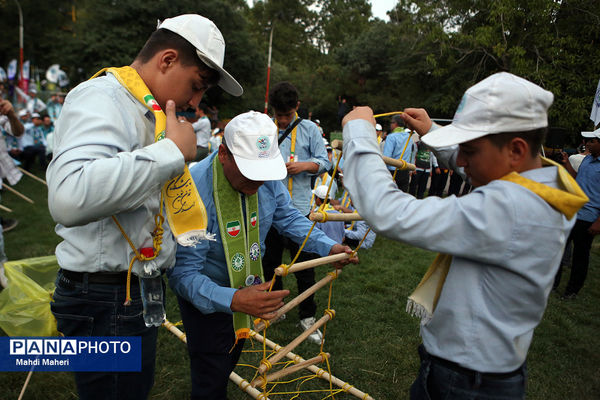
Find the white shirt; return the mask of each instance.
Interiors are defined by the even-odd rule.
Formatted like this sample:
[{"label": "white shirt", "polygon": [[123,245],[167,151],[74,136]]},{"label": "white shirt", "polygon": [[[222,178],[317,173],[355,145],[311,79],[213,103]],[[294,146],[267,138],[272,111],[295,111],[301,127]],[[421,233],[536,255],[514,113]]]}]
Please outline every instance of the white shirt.
[{"label": "white shirt", "polygon": [[[437,306],[430,321],[421,326],[421,334],[425,348],[429,353],[481,372],[510,372],[524,363],[536,327],[542,318],[566,240],[575,220],[569,220],[528,189],[511,182],[496,180],[462,197],[450,196],[446,198],[430,197],[420,200],[397,189],[381,158],[373,126],[364,120],[352,120],[344,126],[344,182],[359,213],[377,233],[421,248],[453,255],[452,263]],[[522,176],[553,187],[558,187],[556,166],[523,171]],[[444,162],[454,169],[457,145],[453,151],[437,152],[438,160],[446,155]]]},{"label": "white shirt", "polygon": [[211,126],[210,121],[207,116],[202,117],[192,124],[194,130],[196,134],[197,142],[197,146],[207,148],[209,140],[211,137]]}]

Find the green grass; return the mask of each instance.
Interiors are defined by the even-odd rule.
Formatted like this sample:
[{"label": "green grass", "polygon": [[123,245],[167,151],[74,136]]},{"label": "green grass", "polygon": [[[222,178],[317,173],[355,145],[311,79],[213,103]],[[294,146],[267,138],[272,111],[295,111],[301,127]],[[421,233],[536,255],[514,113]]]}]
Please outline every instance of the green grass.
[{"label": "green grass", "polygon": [[[419,343],[419,321],[408,316],[404,311],[406,297],[415,286],[435,255],[378,236],[374,248],[360,253],[361,264],[348,267],[334,284],[332,308],[336,310],[336,318],[327,325],[325,351],[331,353],[332,374],[379,399],[407,399],[409,388],[417,373],[419,363],[416,348]],[[543,321],[536,330],[528,358],[528,398],[549,400],[578,399],[597,399],[600,391],[600,340],[597,333],[600,327],[600,271],[600,240],[595,240],[588,279],[579,297],[573,301],[563,301],[552,293]],[[19,220],[18,228],[5,234],[6,252],[10,260],[51,254],[59,240],[54,231],[54,225],[47,211],[46,187],[25,176],[15,188],[36,201],[36,205],[31,205],[6,192],[2,194],[2,204],[13,209],[13,215],[2,214]],[[187,351],[184,344],[165,329],[160,329],[155,381],[151,399],[174,399],[189,398],[190,382]],[[33,374],[24,399],[52,398],[57,400],[77,398],[72,376],[67,373],[38,372]],[[268,337],[283,346],[300,333],[296,326],[298,313],[293,309],[286,320],[269,329]],[[1,372],[0,377],[1,399],[17,399],[27,373]],[[319,346],[303,343],[293,351],[307,359],[318,354]],[[180,320],[175,298],[169,290],[167,312],[170,321]],[[229,395],[232,400],[250,398],[230,383]],[[316,297],[319,308],[324,309],[327,303],[327,290],[321,290]],[[327,388],[324,380],[308,384],[306,388]],[[247,368],[239,368],[235,371],[249,379],[253,373]],[[326,395],[303,395],[301,399],[318,399]],[[285,284],[295,291],[294,279],[289,277]],[[319,267],[317,277],[323,276],[328,268]],[[244,354],[242,361],[252,360],[255,356]],[[355,398],[343,393],[338,399]]]}]

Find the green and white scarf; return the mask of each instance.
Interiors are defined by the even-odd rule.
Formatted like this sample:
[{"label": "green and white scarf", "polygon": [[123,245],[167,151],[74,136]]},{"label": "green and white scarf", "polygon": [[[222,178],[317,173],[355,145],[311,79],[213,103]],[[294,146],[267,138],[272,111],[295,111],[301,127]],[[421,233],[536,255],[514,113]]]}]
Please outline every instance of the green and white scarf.
[{"label": "green and white scarf", "polygon": [[[264,282],[260,249],[260,244],[258,210],[258,194],[245,197],[245,219],[242,209],[242,194],[234,189],[225,177],[223,166],[216,156],[213,161],[213,193],[221,237],[225,255],[231,288],[240,288]],[[233,316],[234,328],[236,336],[236,342],[241,338],[249,338],[251,319],[249,315],[239,312],[234,312]]]}]

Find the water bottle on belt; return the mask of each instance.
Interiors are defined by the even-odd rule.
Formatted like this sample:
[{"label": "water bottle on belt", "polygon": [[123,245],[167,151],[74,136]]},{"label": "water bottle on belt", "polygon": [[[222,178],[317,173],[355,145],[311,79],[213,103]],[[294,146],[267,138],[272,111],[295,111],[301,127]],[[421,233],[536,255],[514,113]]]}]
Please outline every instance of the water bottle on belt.
[{"label": "water bottle on belt", "polygon": [[[147,327],[158,327],[164,322],[166,317],[163,300],[164,298],[161,273],[159,268],[154,259],[148,260],[142,262],[142,267],[139,274],[139,281],[143,306],[143,315],[144,321]],[[150,247],[140,249],[140,253],[147,258],[154,256],[154,249]]]}]

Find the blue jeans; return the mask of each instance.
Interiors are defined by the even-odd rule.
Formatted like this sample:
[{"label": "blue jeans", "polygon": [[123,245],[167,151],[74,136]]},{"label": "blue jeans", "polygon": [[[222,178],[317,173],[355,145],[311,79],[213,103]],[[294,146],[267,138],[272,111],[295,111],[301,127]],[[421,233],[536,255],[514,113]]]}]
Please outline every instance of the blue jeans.
[{"label": "blue jeans", "polygon": [[419,345],[419,352],[421,363],[419,375],[410,388],[410,400],[510,400],[525,399],[526,378],[527,374],[525,363],[514,376],[506,377],[496,377],[473,371],[469,373],[461,372],[448,367],[427,353],[423,345]]},{"label": "blue jeans", "polygon": [[51,305],[51,309],[57,321],[57,330],[67,336],[140,336],[142,340],[142,372],[74,372],[79,397],[83,400],[94,399],[102,400],[117,399],[147,399],[154,382],[157,333],[157,327],[147,328],[142,317],[143,308],[136,276],[132,276],[131,293],[132,303],[128,306],[123,305],[126,294],[125,282],[119,285],[88,283],[86,273],[82,282],[75,282],[68,279],[59,271],[56,281],[56,288]]}]

